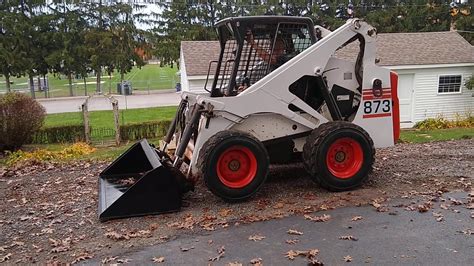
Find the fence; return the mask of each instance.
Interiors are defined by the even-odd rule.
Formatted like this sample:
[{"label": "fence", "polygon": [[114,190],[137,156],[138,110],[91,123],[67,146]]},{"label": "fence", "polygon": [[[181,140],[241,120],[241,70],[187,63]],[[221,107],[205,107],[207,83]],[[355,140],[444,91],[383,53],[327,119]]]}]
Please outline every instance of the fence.
[{"label": "fence", "polygon": [[[169,89],[175,88],[176,84],[180,80],[176,74],[177,69],[171,68],[160,68],[156,67],[150,70],[153,66],[148,66],[141,70],[134,70],[129,74],[125,76],[125,80],[131,81],[133,92],[139,94],[150,94],[158,90]],[[66,97],[71,96],[71,91],[68,80],[65,76],[59,75],[49,75],[44,78],[34,77],[34,95],[31,93],[30,84],[28,77],[23,77],[17,78],[13,76],[10,80],[10,90],[29,94],[37,98],[43,98]],[[97,78],[92,76],[85,79],[73,79],[72,84],[72,96],[87,96],[97,94]],[[117,94],[117,84],[120,83],[120,77],[117,73],[110,76],[101,76],[100,89],[101,93]],[[0,77],[0,94],[7,92],[5,77]]]}]

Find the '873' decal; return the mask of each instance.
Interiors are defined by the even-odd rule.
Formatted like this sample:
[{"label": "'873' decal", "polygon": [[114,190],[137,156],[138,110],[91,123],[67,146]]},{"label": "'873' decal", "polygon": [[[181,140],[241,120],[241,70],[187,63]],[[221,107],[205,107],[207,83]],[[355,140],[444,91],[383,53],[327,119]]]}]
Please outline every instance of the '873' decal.
[{"label": "'873' decal", "polygon": [[374,118],[391,116],[392,110],[392,103],[391,88],[383,88],[381,95],[375,96],[373,90],[369,89],[363,90],[362,101],[363,99],[363,118]]}]

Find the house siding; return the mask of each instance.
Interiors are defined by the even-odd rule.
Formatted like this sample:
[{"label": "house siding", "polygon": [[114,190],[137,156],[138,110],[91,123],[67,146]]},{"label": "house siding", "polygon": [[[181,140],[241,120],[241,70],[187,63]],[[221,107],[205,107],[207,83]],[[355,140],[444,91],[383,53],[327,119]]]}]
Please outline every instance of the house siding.
[{"label": "house siding", "polygon": [[185,59],[183,54],[183,50],[181,48],[180,55],[180,68],[181,66],[180,72],[180,76],[181,90],[184,91],[189,91],[189,82],[186,69],[185,63]]},{"label": "house siding", "polygon": [[[412,119],[414,123],[429,118],[443,117],[447,119],[455,119],[457,115],[465,116],[466,114],[474,112],[474,91],[468,90],[464,85],[465,81],[474,73],[474,66],[469,67],[455,67],[433,68],[411,70],[407,69],[395,71],[400,75],[414,73],[414,87],[412,107]],[[438,94],[438,81],[440,75],[462,75],[461,93],[443,94]]]},{"label": "house siding", "polygon": [[[206,81],[206,76],[200,76],[196,79],[190,79],[189,82],[189,91],[194,92],[200,93],[207,92],[204,90],[204,86]],[[209,78],[208,85],[207,83],[207,88],[209,91],[212,86],[213,79]]]}]

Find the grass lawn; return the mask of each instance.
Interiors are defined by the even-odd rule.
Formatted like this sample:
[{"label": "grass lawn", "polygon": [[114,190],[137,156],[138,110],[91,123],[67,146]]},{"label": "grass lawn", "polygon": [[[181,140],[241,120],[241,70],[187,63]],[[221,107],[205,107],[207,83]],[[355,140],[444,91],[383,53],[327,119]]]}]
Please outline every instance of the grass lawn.
[{"label": "grass lawn", "polygon": [[[135,90],[141,91],[167,89],[173,89],[178,79],[176,73],[178,70],[175,65],[175,68],[165,67],[161,67],[158,65],[145,65],[141,69],[134,67],[131,72],[130,72],[125,75],[125,80],[131,81],[132,87]],[[67,77],[60,75],[52,75],[47,75],[50,88],[49,95],[51,97],[60,97],[69,96],[69,89]],[[109,77],[106,73],[102,78],[101,85],[103,93],[116,92],[116,86],[120,79],[120,74],[115,72]],[[27,77],[22,77],[18,78],[11,78],[12,84],[10,89],[20,91],[29,92],[28,84],[29,84]],[[73,80],[74,95],[85,95],[83,80],[79,79],[80,80]],[[86,80],[87,91],[88,95],[94,94],[96,90],[96,77],[88,77]],[[6,92],[5,77],[0,77],[0,93]],[[45,98],[45,93],[36,91],[37,98]],[[37,80],[35,79],[35,85]]]},{"label": "grass lawn", "polygon": [[[158,107],[154,108],[132,109],[124,110],[120,110],[120,114],[121,124],[126,124],[144,122],[153,121],[170,120],[174,117],[177,107]],[[82,124],[82,112],[73,112],[75,113],[70,113],[48,114],[46,117],[44,127],[48,127],[68,125],[78,125]],[[114,129],[113,115],[113,111],[92,111],[90,114],[90,123],[92,127],[99,127]]]},{"label": "grass lawn", "polygon": [[461,139],[474,138],[474,128],[453,128],[449,129],[445,129],[425,130],[402,130],[401,133],[400,139],[405,142],[414,143],[421,143],[435,141],[441,141]]}]

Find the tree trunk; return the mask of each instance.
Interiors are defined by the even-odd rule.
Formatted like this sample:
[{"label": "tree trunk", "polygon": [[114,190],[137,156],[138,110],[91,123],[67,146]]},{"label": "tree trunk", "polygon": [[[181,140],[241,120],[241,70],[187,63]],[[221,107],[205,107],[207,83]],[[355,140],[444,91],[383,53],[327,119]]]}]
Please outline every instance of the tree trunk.
[{"label": "tree trunk", "polygon": [[39,74],[37,78],[38,82],[38,88],[40,92],[41,90],[42,92],[43,88],[41,85],[41,79]]},{"label": "tree trunk", "polygon": [[84,86],[85,96],[88,96],[87,87],[86,81],[86,77],[84,75],[83,78],[83,82]]},{"label": "tree trunk", "polygon": [[120,79],[120,83],[122,83],[124,79],[124,74],[122,70],[121,72]]},{"label": "tree trunk", "polygon": [[74,96],[72,81],[72,75],[70,71],[68,74],[68,80],[69,88],[70,96]]},{"label": "tree trunk", "polygon": [[5,75],[6,86],[7,92],[11,92],[10,79],[10,75]]},{"label": "tree trunk", "polygon": [[121,136],[120,137],[120,132],[119,113],[118,102],[119,101],[116,100],[112,101],[112,102],[114,118],[115,134],[115,141],[117,146],[121,145],[120,144]]},{"label": "tree trunk", "polygon": [[34,100],[35,98],[35,89],[33,75],[31,74],[29,74],[29,81],[31,96]]},{"label": "tree trunk", "polygon": [[84,136],[86,144],[91,142],[90,134],[91,136],[90,122],[89,118],[88,103],[89,98],[86,98],[85,102],[82,105],[83,118],[84,128]]},{"label": "tree trunk", "polygon": [[101,91],[102,93],[100,84],[101,78],[101,70],[98,70],[96,74],[97,74],[96,79],[96,91],[97,93],[101,93]]}]

